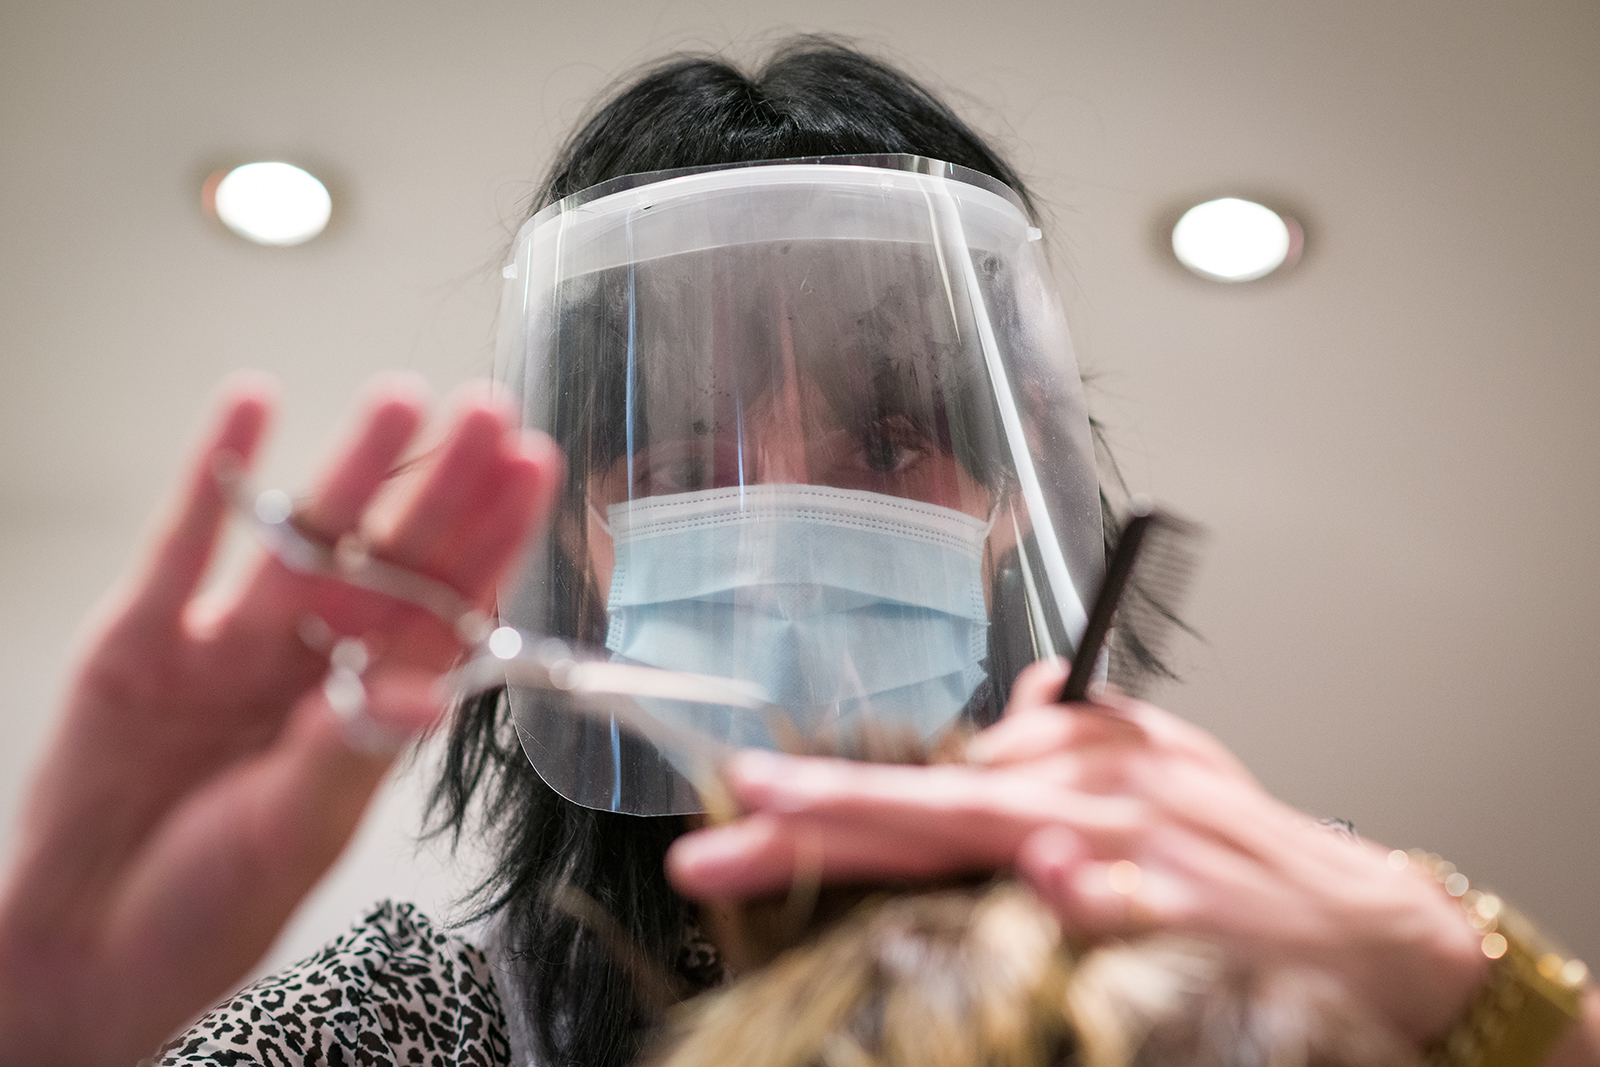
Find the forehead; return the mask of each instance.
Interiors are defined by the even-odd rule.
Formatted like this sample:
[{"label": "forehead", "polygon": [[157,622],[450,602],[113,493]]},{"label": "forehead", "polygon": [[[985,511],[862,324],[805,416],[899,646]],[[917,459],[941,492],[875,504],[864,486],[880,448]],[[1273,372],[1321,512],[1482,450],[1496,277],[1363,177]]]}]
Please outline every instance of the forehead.
[{"label": "forehead", "polygon": [[632,267],[624,284],[629,350],[640,383],[676,394],[735,389],[741,392],[761,391],[792,373],[825,379],[873,377],[893,368],[936,379],[939,362],[950,359],[963,336],[957,306],[935,249],[925,244],[851,241],[798,241],[725,248],[666,257]]}]

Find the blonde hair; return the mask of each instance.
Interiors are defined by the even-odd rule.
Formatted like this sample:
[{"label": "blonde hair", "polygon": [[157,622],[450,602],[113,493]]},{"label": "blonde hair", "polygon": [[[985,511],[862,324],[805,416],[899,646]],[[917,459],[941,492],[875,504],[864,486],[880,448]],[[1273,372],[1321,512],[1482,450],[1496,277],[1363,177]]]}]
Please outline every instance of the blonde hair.
[{"label": "blonde hair", "polygon": [[1325,974],[1304,968],[1247,966],[1214,944],[1166,935],[1098,944],[1075,951],[1050,910],[1015,880],[1001,880],[985,886],[876,895],[733,984],[677,1007],[645,1061],[653,1067],[704,1067],[710,1063],[753,1067],[1134,1067],[1388,1067],[1414,1061],[1406,1047]]}]

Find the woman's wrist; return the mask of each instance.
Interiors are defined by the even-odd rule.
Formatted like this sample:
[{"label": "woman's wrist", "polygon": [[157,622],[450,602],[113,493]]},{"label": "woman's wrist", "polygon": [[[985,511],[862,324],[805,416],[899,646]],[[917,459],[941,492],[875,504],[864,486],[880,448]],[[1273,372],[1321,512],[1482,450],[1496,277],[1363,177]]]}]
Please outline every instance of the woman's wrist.
[{"label": "woman's wrist", "polygon": [[[1471,888],[1466,877],[1434,853],[1393,851],[1387,857],[1391,869],[1416,877],[1448,899],[1469,933],[1463,942],[1457,928],[1443,974],[1469,975],[1468,960],[1473,959],[1481,976],[1467,1003],[1425,1042],[1425,1062],[1436,1067],[1539,1067],[1548,1062],[1596,1063],[1598,1051],[1596,1009],[1585,964],[1550,941],[1533,924],[1493,894]],[[1451,998],[1440,998],[1440,1008]]]},{"label": "woman's wrist", "polygon": [[1471,1005],[1490,978],[1490,961],[1482,951],[1480,933],[1475,930],[1461,906],[1427,870],[1417,870],[1419,896],[1425,898],[1428,923],[1421,938],[1423,958],[1432,967],[1433,979],[1421,987],[1435,993],[1429,1002],[1417,1001],[1415,1014],[1406,1029],[1407,1036],[1421,1045],[1441,1038]]}]

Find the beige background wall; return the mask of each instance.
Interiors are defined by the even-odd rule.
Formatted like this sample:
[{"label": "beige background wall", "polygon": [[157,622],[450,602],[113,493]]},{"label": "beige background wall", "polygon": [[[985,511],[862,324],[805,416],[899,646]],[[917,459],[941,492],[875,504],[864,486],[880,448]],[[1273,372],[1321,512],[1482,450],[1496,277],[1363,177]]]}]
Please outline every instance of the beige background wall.
[{"label": "beige background wall", "polygon": [[[268,480],[296,486],[359,382],[381,367],[413,367],[443,390],[489,366],[498,251],[551,144],[614,74],[674,46],[712,46],[750,57],[780,30],[821,29],[859,36],[941,87],[1012,152],[1048,206],[1079,349],[1131,480],[1210,524],[1215,534],[1191,613],[1209,643],[1192,651],[1190,682],[1165,702],[1221,735],[1283,798],[1314,813],[1350,816],[1370,838],[1437,849],[1516,899],[1600,963],[1600,775],[1600,561],[1600,265],[1600,5],[1476,0],[929,2],[420,3],[415,0],[157,0],[135,5],[9,0],[0,10],[0,826],[10,825],[25,770],[45,734],[75,622],[118,570],[213,386],[231,367],[264,367],[282,380],[285,406]],[[1234,190],[1271,198],[1300,212],[1311,238],[1303,265],[1284,278],[1228,289],[1188,278],[1160,252],[1156,223],[1187,200]],[[446,914],[458,875],[410,846],[418,778],[399,777],[334,879],[308,904],[273,959],[308,952],[378,895],[399,895]],[[338,199],[335,227],[300,250],[252,248],[207,224],[198,211],[198,183],[212,167],[258,157],[300,160],[328,178]]]}]

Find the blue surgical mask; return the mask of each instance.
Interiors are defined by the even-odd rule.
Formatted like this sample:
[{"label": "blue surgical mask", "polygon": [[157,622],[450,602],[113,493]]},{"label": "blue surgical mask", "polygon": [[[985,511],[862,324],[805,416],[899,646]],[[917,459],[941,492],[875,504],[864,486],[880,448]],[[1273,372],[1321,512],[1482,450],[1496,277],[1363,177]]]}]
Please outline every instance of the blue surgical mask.
[{"label": "blue surgical mask", "polygon": [[[645,498],[607,508],[616,559],[609,592],[607,646],[618,660],[754,682],[789,712],[802,735],[848,730],[867,718],[929,738],[958,715],[984,678],[988,624],[981,565],[989,523],[949,508],[866,492],[807,485],[761,485]],[[652,710],[735,744],[772,745],[764,720],[724,710],[663,704]]]}]

